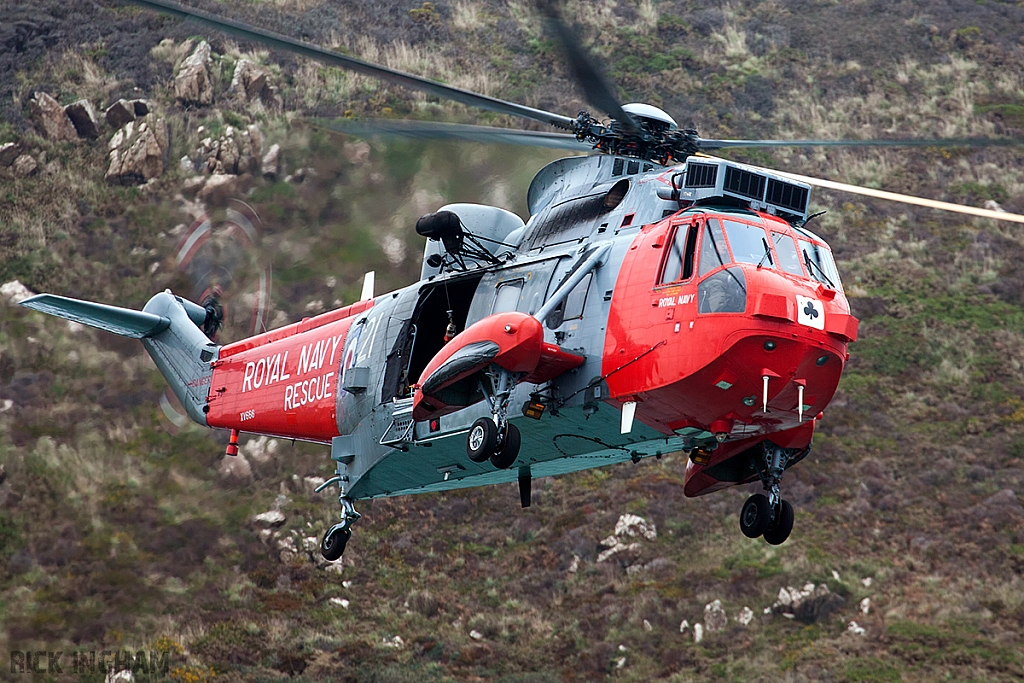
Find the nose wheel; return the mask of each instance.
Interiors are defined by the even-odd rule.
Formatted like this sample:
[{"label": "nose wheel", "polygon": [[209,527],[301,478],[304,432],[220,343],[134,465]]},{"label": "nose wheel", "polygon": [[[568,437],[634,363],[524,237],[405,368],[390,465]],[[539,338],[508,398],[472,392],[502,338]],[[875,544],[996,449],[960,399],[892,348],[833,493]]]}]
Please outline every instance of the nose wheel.
[{"label": "nose wheel", "polygon": [[763,537],[768,544],[780,545],[788,539],[792,531],[794,523],[794,511],[791,504],[781,498],[780,485],[782,476],[788,464],[800,450],[796,449],[785,449],[765,440],[761,458],[755,458],[755,466],[767,494],[758,493],[749,497],[740,510],[740,531],[749,538]]},{"label": "nose wheel", "polygon": [[481,463],[490,460],[493,466],[499,469],[506,469],[512,466],[518,457],[521,444],[521,435],[519,429],[508,421],[507,414],[511,393],[519,376],[493,364],[486,373],[487,381],[479,381],[479,389],[490,405],[492,417],[479,419],[474,422],[467,435],[467,455],[472,462]]}]

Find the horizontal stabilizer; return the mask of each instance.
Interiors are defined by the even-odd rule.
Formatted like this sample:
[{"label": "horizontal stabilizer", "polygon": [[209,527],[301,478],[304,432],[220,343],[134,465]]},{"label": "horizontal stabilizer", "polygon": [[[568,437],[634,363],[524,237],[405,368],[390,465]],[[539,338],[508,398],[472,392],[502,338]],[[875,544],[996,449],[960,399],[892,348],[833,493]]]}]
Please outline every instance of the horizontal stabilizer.
[{"label": "horizontal stabilizer", "polygon": [[171,322],[168,318],[150,313],[85,301],[49,294],[40,294],[24,300],[20,305],[48,314],[101,329],[121,336],[138,339],[155,335],[169,327]]}]

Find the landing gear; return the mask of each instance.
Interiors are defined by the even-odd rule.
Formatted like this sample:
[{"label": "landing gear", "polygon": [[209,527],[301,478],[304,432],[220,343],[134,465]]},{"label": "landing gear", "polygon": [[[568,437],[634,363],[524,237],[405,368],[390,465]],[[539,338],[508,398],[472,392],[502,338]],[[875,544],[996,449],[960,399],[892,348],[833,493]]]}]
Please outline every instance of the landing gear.
[{"label": "landing gear", "polygon": [[351,527],[362,516],[355,510],[352,500],[341,495],[339,499],[342,506],[342,521],[328,529],[321,540],[320,549],[322,557],[327,561],[334,562],[341,558],[352,535]]},{"label": "landing gear", "polygon": [[740,517],[740,525],[742,533],[749,538],[756,538],[764,534],[769,527],[772,520],[772,511],[767,497],[762,494],[754,494],[748,498],[741,510]]},{"label": "landing gear", "polygon": [[518,457],[521,444],[521,436],[517,427],[508,421],[507,414],[512,391],[520,376],[493,364],[486,372],[487,381],[480,381],[479,389],[490,405],[492,418],[481,418],[474,422],[467,436],[467,453],[470,460],[476,463],[481,463],[489,459],[497,469],[506,469],[512,466]]},{"label": "landing gear", "polygon": [[745,502],[740,514],[740,525],[742,533],[749,538],[764,537],[765,541],[772,545],[781,545],[789,538],[794,522],[794,512],[790,503],[781,498],[780,487],[781,477],[789,463],[802,450],[782,448],[765,440],[762,444],[763,450],[761,458],[755,458],[754,464],[767,494],[754,494]]}]

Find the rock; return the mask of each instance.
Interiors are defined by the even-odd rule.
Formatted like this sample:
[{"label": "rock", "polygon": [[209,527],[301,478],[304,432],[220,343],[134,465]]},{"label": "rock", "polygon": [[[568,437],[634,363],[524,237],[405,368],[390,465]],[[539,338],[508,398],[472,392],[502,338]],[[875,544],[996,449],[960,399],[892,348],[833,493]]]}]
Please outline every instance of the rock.
[{"label": "rock", "polygon": [[575,574],[579,571],[580,559],[579,555],[574,554],[573,559],[568,568],[568,573]]},{"label": "rock", "polygon": [[702,642],[703,638],[703,627],[701,623],[696,623],[693,628],[694,632],[694,642],[698,643]]},{"label": "rock", "polygon": [[597,555],[597,563],[604,562],[616,556],[621,555],[618,559],[627,566],[633,563],[637,558],[641,549],[640,543],[623,544],[616,537],[611,537],[600,544],[608,548]]},{"label": "rock", "polygon": [[281,169],[280,164],[280,146],[277,144],[273,144],[262,158],[261,165],[261,172],[264,177],[270,179],[275,179],[279,174]]},{"label": "rock", "polygon": [[680,623],[679,632],[683,633],[687,631],[690,627],[688,620],[684,620]]},{"label": "rock", "polygon": [[653,627],[649,620],[645,619],[643,621],[643,626],[645,631],[647,632],[651,632],[653,631]]},{"label": "rock", "polygon": [[20,149],[19,144],[12,142],[8,142],[0,145],[0,167],[9,167],[19,155]]},{"label": "rock", "polygon": [[38,169],[38,164],[34,158],[27,154],[22,154],[15,159],[11,167],[12,171],[17,178],[26,178],[35,174]]},{"label": "rock", "polygon": [[238,177],[234,175],[220,174],[214,174],[206,181],[201,190],[197,193],[197,197],[204,201],[210,201],[214,203],[219,203],[225,201],[230,195],[234,194],[237,187]]},{"label": "rock", "polygon": [[872,585],[873,581],[872,577],[866,577],[861,580],[862,584],[866,587],[870,587]]},{"label": "rock", "polygon": [[631,537],[641,537],[651,541],[656,540],[657,536],[656,528],[654,524],[637,515],[627,514],[622,514],[616,524],[615,531],[615,536],[620,536],[627,535]]},{"label": "rock", "polygon": [[119,129],[136,119],[135,109],[133,104],[123,99],[119,99],[108,107],[105,112],[104,116],[108,124],[115,130]]},{"label": "rock", "polygon": [[185,155],[180,158],[178,163],[180,171],[184,174],[190,174],[194,172],[194,167],[192,161],[188,155]]},{"label": "rock", "polygon": [[870,597],[865,597],[860,603],[860,610],[864,615],[868,615],[870,610]]},{"label": "rock", "polygon": [[475,640],[483,640],[484,635],[475,629],[470,631],[469,637]]},{"label": "rock", "polygon": [[866,629],[858,625],[855,621],[850,621],[847,627],[847,632],[859,636],[866,636]]},{"label": "rock", "polygon": [[345,609],[349,608],[350,603],[347,599],[343,599],[335,597],[329,598],[329,603],[333,605],[339,606]]},{"label": "rock", "polygon": [[150,101],[143,99],[133,99],[130,103],[136,117],[142,117],[147,115],[153,111],[153,107]]},{"label": "rock", "polygon": [[252,475],[251,465],[247,459],[240,455],[232,456],[224,455],[218,467],[218,472],[222,479],[228,480],[243,481],[250,479]]},{"label": "rock", "polygon": [[812,595],[803,599],[799,605],[793,611],[794,616],[802,622],[810,624],[825,620],[845,605],[845,599],[840,596],[830,592],[826,585],[822,584],[816,587]]},{"label": "rock", "polygon": [[404,645],[404,641],[401,637],[396,635],[392,639],[384,638],[382,643],[384,647],[389,648],[401,649]]},{"label": "rock", "polygon": [[240,94],[248,102],[256,100],[265,103],[270,94],[268,88],[271,72],[249,60],[241,59],[237,63],[229,90]]},{"label": "rock", "polygon": [[66,106],[64,109],[66,115],[72,123],[79,137],[86,138],[95,138],[99,136],[99,124],[96,113],[92,105],[88,99],[82,99]]},{"label": "rock", "polygon": [[132,672],[128,669],[115,672],[111,671],[105,678],[105,683],[135,683],[135,678]]},{"label": "rock", "polygon": [[257,515],[253,518],[255,522],[270,527],[279,527],[285,522],[286,518],[284,514],[278,510],[271,510]]},{"label": "rock", "polygon": [[228,126],[223,136],[215,140],[208,137],[202,140],[195,154],[206,161],[202,163],[206,171],[212,174],[229,174],[233,175],[258,172],[261,167],[260,155],[262,151],[263,135],[254,124],[243,130],[236,130],[233,126]]},{"label": "rock", "polygon": [[737,622],[744,626],[749,625],[753,618],[754,614],[752,610],[748,607],[744,606],[737,617]]},{"label": "rock", "polygon": [[989,199],[984,202],[983,207],[988,210],[999,212],[1005,212],[1005,208],[1004,210],[999,203],[991,199]]},{"label": "rock", "polygon": [[207,179],[201,176],[194,176],[183,181],[181,187],[182,191],[186,193],[193,194],[199,191],[204,185]]},{"label": "rock", "polygon": [[709,633],[724,630],[728,621],[727,616],[722,606],[721,601],[716,599],[712,602],[707,604],[704,609],[704,624]]},{"label": "rock", "polygon": [[213,85],[210,71],[211,51],[209,44],[203,40],[181,64],[173,83],[173,90],[175,98],[186,105],[209,105],[213,103]]},{"label": "rock", "polygon": [[109,183],[126,185],[141,184],[162,175],[164,168],[164,161],[168,148],[168,133],[165,121],[152,115],[130,122],[115,133],[109,143],[109,152],[110,164],[105,177]]},{"label": "rock", "polygon": [[53,97],[43,92],[36,92],[29,104],[32,118],[42,134],[48,139],[56,141],[74,141],[78,139],[78,134],[64,110]]}]

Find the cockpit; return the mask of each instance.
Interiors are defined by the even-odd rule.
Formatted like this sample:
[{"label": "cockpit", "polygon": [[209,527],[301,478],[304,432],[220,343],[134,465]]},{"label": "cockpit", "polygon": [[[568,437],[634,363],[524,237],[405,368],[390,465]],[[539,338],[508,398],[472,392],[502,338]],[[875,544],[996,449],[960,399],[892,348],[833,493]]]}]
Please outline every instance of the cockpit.
[{"label": "cockpit", "polygon": [[811,280],[827,288],[841,292],[842,287],[833,255],[825,242],[809,230],[784,224],[777,220],[767,220],[753,211],[733,210],[721,211],[716,208],[714,213],[682,214],[690,221],[679,224],[670,232],[656,287],[691,284],[696,279],[698,286],[697,296],[698,313],[743,313],[746,306],[746,277],[744,273],[750,266],[775,272],[785,277],[805,281]]}]

